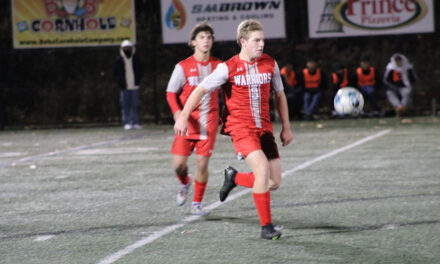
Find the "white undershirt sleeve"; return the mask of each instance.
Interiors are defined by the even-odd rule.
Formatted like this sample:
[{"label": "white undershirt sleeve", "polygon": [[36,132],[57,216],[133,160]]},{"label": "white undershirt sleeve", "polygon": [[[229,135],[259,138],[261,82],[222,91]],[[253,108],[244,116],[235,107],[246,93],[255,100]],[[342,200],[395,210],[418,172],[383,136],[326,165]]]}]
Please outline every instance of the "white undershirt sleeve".
[{"label": "white undershirt sleeve", "polygon": [[172,74],[168,83],[167,90],[165,91],[169,92],[178,93],[182,89],[185,84],[186,78],[185,80],[185,75],[182,67],[178,64],[176,64]]},{"label": "white undershirt sleeve", "polygon": [[284,90],[283,84],[281,78],[279,67],[277,63],[278,62],[275,62],[274,73],[271,83],[272,83],[272,89],[277,93]]}]

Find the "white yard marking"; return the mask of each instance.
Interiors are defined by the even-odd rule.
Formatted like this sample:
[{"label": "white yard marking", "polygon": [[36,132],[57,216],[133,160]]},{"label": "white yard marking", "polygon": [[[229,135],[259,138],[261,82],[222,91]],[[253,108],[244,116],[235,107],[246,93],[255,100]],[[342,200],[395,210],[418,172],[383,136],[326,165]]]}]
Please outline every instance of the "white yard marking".
[{"label": "white yard marking", "polygon": [[0,154],[0,158],[5,158],[18,157],[23,155],[27,155],[26,154],[25,152],[3,152],[1,153]]},{"label": "white yard marking", "polygon": [[148,153],[152,151],[158,150],[158,148],[154,147],[133,147],[131,148],[110,148],[92,149],[88,149],[82,150],[75,152],[75,155],[108,155],[121,154],[142,153]]},{"label": "white yard marking", "polygon": [[[115,262],[137,249],[158,239],[200,218],[202,216],[188,216],[178,223],[167,227],[148,236],[122,249],[117,252],[106,257],[99,261],[98,264],[110,264]],[[293,168],[282,173],[283,178],[294,172],[304,169],[316,163],[334,156],[343,152],[387,134],[391,132],[391,128],[386,130],[383,130],[377,133],[359,140],[353,143],[317,157],[311,160],[305,162]],[[252,191],[252,189],[246,189],[229,196],[225,202],[217,201],[204,208],[207,210],[212,210],[224,204],[232,201]]]},{"label": "white yard marking", "polygon": [[24,157],[20,159],[12,161],[8,161],[3,163],[0,163],[0,168],[12,165],[13,166],[14,166],[18,163],[30,162],[32,161],[39,160],[44,158],[49,157],[75,152],[89,149],[97,147],[116,143],[124,141],[133,140],[138,139],[146,135],[144,134],[138,134],[130,136],[125,136],[114,139],[85,145],[63,150],[40,154],[32,156]]},{"label": "white yard marking", "polygon": [[39,242],[45,241],[50,239],[56,236],[54,235],[41,235],[43,236],[39,236],[34,239],[34,241]]}]

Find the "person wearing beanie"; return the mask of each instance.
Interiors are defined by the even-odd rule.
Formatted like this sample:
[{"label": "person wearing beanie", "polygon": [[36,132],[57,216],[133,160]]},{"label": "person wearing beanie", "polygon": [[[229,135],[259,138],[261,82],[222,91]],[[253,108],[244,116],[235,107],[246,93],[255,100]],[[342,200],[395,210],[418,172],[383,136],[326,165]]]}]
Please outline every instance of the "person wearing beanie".
[{"label": "person wearing beanie", "polygon": [[132,42],[128,40],[124,40],[121,44],[120,49],[120,53],[114,65],[114,74],[115,80],[120,89],[120,100],[122,115],[123,128],[126,130],[137,129],[141,129],[139,121],[139,110],[140,106],[139,97],[139,90],[142,73],[142,64],[135,54],[135,47]]}]

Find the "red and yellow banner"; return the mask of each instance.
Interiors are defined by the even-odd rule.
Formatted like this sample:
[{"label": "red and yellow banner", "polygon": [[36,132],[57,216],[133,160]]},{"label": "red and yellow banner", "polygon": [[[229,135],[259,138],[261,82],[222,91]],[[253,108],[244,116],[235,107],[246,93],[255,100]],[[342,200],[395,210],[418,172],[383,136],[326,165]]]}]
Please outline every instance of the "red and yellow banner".
[{"label": "red and yellow banner", "polygon": [[14,47],[19,49],[28,48],[69,47],[100,46],[119,45],[123,40],[128,39],[135,43],[136,34],[134,4],[134,0],[12,0],[13,39]]}]

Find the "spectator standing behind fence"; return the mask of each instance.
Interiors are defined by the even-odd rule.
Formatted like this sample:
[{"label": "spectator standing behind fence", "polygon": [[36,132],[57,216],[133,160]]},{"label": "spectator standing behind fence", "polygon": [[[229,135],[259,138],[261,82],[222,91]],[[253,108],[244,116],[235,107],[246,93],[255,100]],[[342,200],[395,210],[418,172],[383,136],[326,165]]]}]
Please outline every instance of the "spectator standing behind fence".
[{"label": "spectator standing behind fence", "polygon": [[[332,72],[330,77],[331,79],[331,89],[332,97],[330,98],[334,98],[339,89],[343,88],[348,86],[349,82],[348,73],[348,69],[342,64],[338,61],[337,61],[332,64]],[[333,116],[337,116],[339,114],[334,110],[333,109],[332,114]]]},{"label": "spectator standing behind fence", "polygon": [[282,78],[284,89],[287,99],[289,111],[290,118],[299,120],[302,119],[301,108],[302,110],[302,94],[301,89],[298,88],[296,75],[294,70],[292,64],[286,64],[280,71]]},{"label": "spectator standing behind fence", "polygon": [[135,46],[128,40],[124,40],[121,44],[120,53],[114,65],[114,77],[120,89],[120,101],[122,112],[122,119],[124,130],[137,129],[141,129],[139,121],[139,110],[140,106],[139,99],[139,87],[142,75],[142,64],[135,54]]},{"label": "spectator standing behind fence", "polygon": [[407,107],[410,95],[412,91],[412,84],[418,79],[412,65],[408,60],[403,54],[395,53],[391,58],[386,68],[386,71],[383,80],[387,88],[386,94],[389,101],[392,105],[396,112],[396,116],[400,117],[404,114]]},{"label": "spectator standing behind fence", "polygon": [[379,116],[383,115],[382,109],[378,106],[376,94],[381,85],[381,81],[380,77],[376,68],[371,65],[370,58],[367,56],[362,56],[360,63],[360,67],[357,68],[352,75],[352,86],[358,88],[362,94],[365,100],[369,102],[372,109],[372,116]]},{"label": "spectator standing behind fence", "polygon": [[309,58],[306,63],[306,67],[298,75],[298,84],[301,88],[304,94],[303,99],[305,118],[307,120],[313,120],[313,116],[318,108],[319,106],[320,99],[326,87],[326,80],[324,72],[318,67],[315,59]]}]

